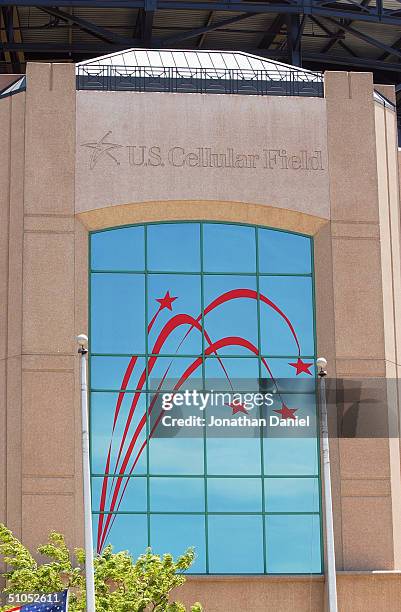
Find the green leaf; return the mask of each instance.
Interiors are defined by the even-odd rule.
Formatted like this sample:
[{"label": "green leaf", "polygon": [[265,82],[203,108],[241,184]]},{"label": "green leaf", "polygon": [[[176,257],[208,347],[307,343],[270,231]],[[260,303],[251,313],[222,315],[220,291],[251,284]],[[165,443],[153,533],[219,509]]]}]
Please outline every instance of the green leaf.
[{"label": "green leaf", "polygon": [[[133,559],[127,551],[113,553],[112,546],[107,546],[94,560],[95,576],[96,612],[173,612],[186,612],[186,608],[181,602],[169,602],[171,592],[185,582],[184,572],[192,565],[195,557],[194,549],[189,549],[175,560],[171,554],[155,555],[149,547],[137,560]],[[47,543],[37,549],[40,554],[48,558],[49,562],[38,564],[30,553],[5,525],[0,524],[0,559],[10,567],[10,571],[3,573],[6,583],[3,593],[33,592],[49,593],[61,591],[66,588],[70,588],[69,612],[85,612],[85,551],[80,548],[70,552],[61,533],[51,532]],[[196,602],[191,608],[191,612],[202,612],[202,606]],[[4,612],[8,607],[0,608],[0,612]]]}]

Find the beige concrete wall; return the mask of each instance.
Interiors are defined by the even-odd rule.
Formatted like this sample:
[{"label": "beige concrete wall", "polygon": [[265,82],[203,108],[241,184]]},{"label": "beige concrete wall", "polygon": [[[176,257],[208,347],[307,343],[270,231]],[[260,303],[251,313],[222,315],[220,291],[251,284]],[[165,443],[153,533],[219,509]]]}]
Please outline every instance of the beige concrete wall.
[{"label": "beige concrete wall", "polygon": [[74,168],[75,146],[75,88],[74,67],[69,65],[29,64],[27,74],[29,85],[27,93],[10,97],[0,102],[2,141],[1,185],[8,188],[0,190],[2,222],[0,226],[3,233],[0,281],[6,309],[2,309],[2,341],[2,376],[8,374],[3,388],[7,409],[1,411],[1,452],[6,453],[1,462],[1,477],[0,517],[32,548],[43,542],[50,530],[55,529],[65,533],[70,544],[76,544],[81,538],[76,502],[80,501],[79,470],[79,416],[74,374],[75,294],[75,272]]},{"label": "beige concrete wall", "polygon": [[[324,608],[324,577],[306,576],[295,577],[281,576],[270,576],[268,577],[249,577],[245,580],[239,580],[234,577],[199,577],[189,578],[185,586],[176,591],[175,597],[188,605],[198,599],[203,603],[207,612],[242,612],[246,611],[283,612],[322,612]],[[339,612],[398,612],[400,608],[401,594],[401,574],[396,572],[341,572],[337,574],[338,602]]]},{"label": "beige concrete wall", "polygon": [[2,306],[0,310],[0,386],[1,393],[0,413],[0,519],[6,522],[17,534],[21,534],[21,401],[22,292],[23,198],[24,115],[25,107],[25,94],[15,97],[10,97],[0,101],[0,137],[2,144],[0,152],[0,301]]},{"label": "beige concrete wall", "polygon": [[[81,212],[105,206],[137,202],[175,200],[182,203],[187,200],[247,202],[268,205],[329,218],[325,100],[317,98],[295,98],[291,97],[113,92],[79,91],[77,97],[76,211]],[[245,164],[255,167],[207,167],[209,160],[206,150],[200,166],[196,158],[198,147],[243,156],[236,161],[238,166]],[[282,168],[277,156],[283,151],[290,157],[287,168]],[[272,158],[266,167],[265,149]],[[253,155],[252,161],[244,161],[244,155]],[[305,169],[305,156],[312,157]],[[146,153],[142,165],[142,153],[141,146]],[[187,156],[182,166],[184,149]]]},{"label": "beige concrete wall", "polygon": [[398,165],[399,183],[399,195],[401,199],[401,149],[399,144],[398,153]]},{"label": "beige concrete wall", "polygon": [[[389,282],[383,277],[378,196],[379,192],[376,147],[376,132],[382,132],[375,122],[372,75],[328,72],[325,79],[325,91],[327,107],[331,218],[331,240],[335,341],[335,370],[338,377],[382,377],[386,376],[385,359],[385,332],[383,308],[383,284]],[[333,471],[338,494],[335,501],[335,527],[337,535],[337,556],[339,569],[392,569],[398,566],[399,544],[392,527],[398,522],[399,469],[395,468],[389,439],[353,439],[341,439],[338,444],[333,440],[331,445],[333,454],[337,459]],[[339,551],[339,539],[343,542]]]},{"label": "beige concrete wall", "polygon": [[[386,376],[391,380],[397,379],[401,371],[401,257],[400,248],[401,244],[400,227],[399,184],[396,113],[376,103],[375,109],[378,184],[379,190],[379,209],[381,256],[383,287],[383,304]],[[396,567],[401,567],[401,529],[399,518],[401,511],[400,456],[399,436],[400,432],[400,401],[398,385],[391,385],[390,389],[393,395],[389,397],[393,410],[391,416],[392,437],[389,442],[392,493],[393,535],[396,554],[395,563]]]}]

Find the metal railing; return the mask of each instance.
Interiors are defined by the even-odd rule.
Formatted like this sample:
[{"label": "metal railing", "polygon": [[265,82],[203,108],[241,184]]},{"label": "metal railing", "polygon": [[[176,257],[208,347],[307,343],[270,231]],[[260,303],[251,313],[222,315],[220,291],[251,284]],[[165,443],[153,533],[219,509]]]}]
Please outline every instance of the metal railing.
[{"label": "metal railing", "polygon": [[135,66],[131,67],[127,66],[103,65],[88,64],[77,66],[77,89],[82,90],[189,93],[193,93],[296,96],[304,96],[323,97],[323,76],[318,73],[305,73],[305,71],[295,69],[287,70],[258,70],[236,69]]}]

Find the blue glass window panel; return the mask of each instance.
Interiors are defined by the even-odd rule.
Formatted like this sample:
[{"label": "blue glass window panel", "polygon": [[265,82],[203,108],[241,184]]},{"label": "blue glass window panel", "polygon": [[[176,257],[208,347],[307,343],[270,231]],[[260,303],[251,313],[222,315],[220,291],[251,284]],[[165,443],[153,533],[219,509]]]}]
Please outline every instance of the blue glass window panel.
[{"label": "blue glass window panel", "polygon": [[[91,456],[92,472],[98,474],[105,474],[106,463],[110,442],[112,438],[110,468],[110,473],[114,473],[114,469],[119,452],[120,446],[132,403],[135,393],[125,393],[121,406],[114,433],[112,437],[114,416],[119,393],[103,393],[91,392]],[[145,394],[141,394],[136,407],[128,432],[119,465],[121,467],[123,458],[136,429],[145,413],[146,399]],[[131,458],[127,466],[126,473],[130,470],[139,450],[146,439],[146,423],[141,431],[135,444]],[[146,447],[144,448],[134,469],[134,473],[146,473]]]},{"label": "blue glass window panel", "polygon": [[[110,357],[92,356],[90,361],[91,369],[91,389],[100,389],[117,390],[122,388],[122,384],[127,368],[131,361],[131,357]],[[136,361],[126,387],[126,389],[130,390],[138,388],[139,381],[145,369],[145,359],[142,357],[137,357]]]},{"label": "blue glass window panel", "polygon": [[[119,506],[119,512],[124,512],[128,511],[135,512],[146,512],[147,508],[147,479],[143,476],[131,476],[127,485],[127,477],[122,477],[120,492],[126,487],[125,493]],[[103,483],[103,477],[94,477],[92,480],[92,507],[94,511],[100,510],[100,506]],[[108,477],[107,486],[107,499],[110,500],[112,496],[111,488],[113,483],[113,477]],[[115,479],[114,484],[117,484]]]},{"label": "blue glass window panel", "polygon": [[263,573],[264,569],[263,556],[263,534],[262,517],[246,515],[240,516],[217,516],[209,515],[208,520],[208,534],[209,568],[211,573],[243,574],[252,573]]},{"label": "blue glass window panel", "polygon": [[290,409],[296,409],[294,415],[300,419],[305,419],[305,423],[297,427],[282,427],[278,425],[272,426],[268,425],[265,433],[268,440],[275,439],[279,439],[283,440],[290,439],[298,440],[303,439],[316,439],[317,432],[316,396],[313,394],[303,394],[295,393],[277,394],[273,395],[273,405],[267,409],[269,415],[280,417],[280,414],[273,412],[282,408],[283,404]]},{"label": "blue glass window panel", "polygon": [[[117,514],[109,534],[105,541],[104,547],[110,544],[113,546],[113,552],[126,551],[135,559],[140,555],[145,553],[148,545],[147,536],[147,518],[146,514]],[[96,548],[97,537],[98,515],[94,515],[93,522],[94,540]]]},{"label": "blue glass window panel", "polygon": [[[181,313],[191,315],[195,320],[201,313],[201,276],[195,275],[149,274],[148,279],[148,322],[150,323],[160,304],[156,300],[164,297],[168,291],[170,296],[178,298],[171,303],[172,311],[165,307],[157,317],[149,335],[149,352],[153,352],[153,347],[161,331],[169,320],[174,316]],[[168,337],[161,348],[160,353],[169,354],[202,354],[202,335],[199,330],[187,324],[178,326]]]},{"label": "blue glass window panel", "polygon": [[162,474],[173,475],[200,475],[204,473],[204,442],[202,438],[161,438],[153,437],[150,442],[149,449],[150,474],[155,475]]},{"label": "blue glass window panel", "polygon": [[[257,300],[250,298],[235,298],[218,306],[206,314],[204,321],[205,329],[209,335],[212,343],[224,337],[235,336],[243,337],[257,349],[258,345]],[[256,291],[256,278],[252,277],[229,275],[231,276],[209,275],[204,275],[204,309],[222,294],[235,289],[250,289]],[[234,345],[219,349],[219,354],[253,355],[251,351],[239,345]],[[205,341],[205,350],[208,345]]]},{"label": "blue glass window panel", "polygon": [[257,358],[234,358],[226,357],[218,359],[217,357],[207,357],[205,363],[205,385],[207,389],[220,390],[226,390],[233,393],[243,391],[258,391],[259,385],[259,364]]},{"label": "blue glass window panel", "polygon": [[162,477],[158,478],[152,477],[150,480],[150,510],[161,512],[203,512],[205,508],[204,478],[174,478]]},{"label": "blue glass window panel", "polygon": [[186,223],[167,223],[165,224],[156,224],[147,226],[147,268],[151,271],[165,271],[196,272],[200,272],[200,228],[199,224]]},{"label": "blue glass window panel", "polygon": [[267,478],[265,481],[265,507],[267,512],[319,512],[319,483],[317,478]]},{"label": "blue glass window panel", "polygon": [[203,227],[203,263],[205,272],[239,272],[256,273],[256,249],[255,228],[245,226],[207,223]]},{"label": "blue glass window panel", "polygon": [[172,311],[166,307],[163,312],[170,316],[179,313],[187,313],[196,318],[200,315],[201,309],[200,292],[201,276],[194,274],[188,275],[184,274],[156,273],[152,273],[148,275],[148,293],[149,321],[158,309],[160,305],[156,300],[164,297],[167,291],[174,299],[171,304]]},{"label": "blue glass window panel", "polygon": [[321,573],[320,528],[319,515],[268,515],[266,519],[267,572],[288,574],[303,573]]},{"label": "blue glass window panel", "polygon": [[[307,381],[312,381],[313,387],[315,384],[315,372],[316,370],[313,356],[306,357],[304,356],[301,357],[302,361],[307,364],[312,364],[309,370],[312,374],[310,375],[303,372],[297,375],[295,366],[291,366],[290,363],[296,363],[299,356],[295,356],[287,358],[273,358],[266,355],[265,359],[272,373],[275,378],[292,378],[298,381],[303,379]],[[266,372],[266,371],[262,364],[262,372]]]},{"label": "blue glass window panel", "polygon": [[262,508],[262,484],[260,478],[209,478],[207,483],[208,491],[208,512],[261,512]]},{"label": "blue glass window panel", "polygon": [[209,438],[206,440],[207,448],[207,470],[209,474],[218,475],[259,475],[261,471],[261,463],[260,438],[232,438]]},{"label": "blue glass window panel", "polygon": [[91,351],[97,353],[115,353],[132,354],[145,352],[145,327],[144,276],[133,274],[92,274],[91,281]]},{"label": "blue glass window panel", "polygon": [[311,375],[304,373],[296,374],[296,368],[290,365],[290,363],[296,364],[298,357],[284,359],[280,359],[268,357],[264,358],[272,374],[267,371],[262,361],[261,364],[261,375],[263,379],[263,387],[268,391],[278,391],[282,393],[315,393],[316,384],[314,358],[307,358],[303,357],[302,360],[305,364],[312,364],[310,368]]},{"label": "blue glass window panel", "polygon": [[[298,338],[301,349],[301,354],[314,355],[313,305],[312,292],[312,280],[308,277],[260,277],[260,292],[278,306],[290,321]],[[261,301],[260,308],[261,334],[261,349],[263,354],[279,356],[284,355],[296,355],[298,351],[295,339],[286,321],[271,307]]]},{"label": "blue glass window panel", "polygon": [[265,474],[270,475],[318,475],[318,460],[317,443],[316,439],[308,437],[292,438],[269,438],[264,440],[264,458]]},{"label": "blue glass window panel", "polygon": [[[173,390],[187,370],[197,361],[198,357],[167,357],[159,356],[149,373],[148,384],[148,390],[153,391],[158,390],[160,385],[162,390]],[[179,388],[182,390],[195,388],[200,389],[203,383],[202,378],[202,363],[200,362],[198,366],[182,384]],[[152,362],[150,362],[148,367],[152,366]]]},{"label": "blue glass window panel", "polygon": [[259,272],[264,273],[291,274],[307,274],[311,273],[311,242],[310,238],[304,236],[272,230],[259,228],[258,244],[259,258]]},{"label": "blue glass window panel", "polygon": [[144,226],[134,226],[93,233],[91,236],[91,264],[92,270],[136,271],[144,271],[145,265]]},{"label": "blue glass window panel", "polygon": [[[251,418],[258,415],[258,406],[255,406],[255,388],[251,385],[257,381],[235,379],[231,380],[233,386],[232,390],[222,381],[208,379],[207,382],[208,393],[211,389],[204,415],[210,425],[210,438],[217,437],[229,437],[232,433],[234,438],[242,436],[244,430],[236,428],[227,429],[225,424],[216,423],[216,419],[237,418],[247,416]],[[246,426],[246,433],[254,437],[259,437],[259,427]],[[225,384],[218,384],[221,382]]]},{"label": "blue glass window panel", "polygon": [[196,558],[188,573],[205,573],[206,569],[205,556],[205,519],[204,515],[151,515],[150,521],[151,531],[150,541],[153,553],[162,554],[169,552],[175,557],[182,555],[189,547],[195,547]]}]

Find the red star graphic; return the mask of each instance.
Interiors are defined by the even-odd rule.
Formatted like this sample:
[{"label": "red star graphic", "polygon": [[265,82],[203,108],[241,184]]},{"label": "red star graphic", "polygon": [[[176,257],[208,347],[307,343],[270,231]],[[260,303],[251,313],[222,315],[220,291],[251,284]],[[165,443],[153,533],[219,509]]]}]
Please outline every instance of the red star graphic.
[{"label": "red star graphic", "polygon": [[232,408],[232,415],[239,413],[249,414],[245,407],[241,404],[238,404],[233,402],[229,404],[224,404],[227,406],[231,408]]},{"label": "red star graphic", "polygon": [[170,310],[172,310],[172,303],[178,298],[170,296],[169,291],[168,290],[163,298],[157,298],[156,300],[160,305],[159,310],[165,309],[166,308]]},{"label": "red star graphic", "polygon": [[279,414],[280,414],[283,419],[291,419],[295,420],[296,417],[294,413],[299,409],[292,409],[288,408],[283,402],[281,410],[272,410],[275,412]]},{"label": "red star graphic", "polygon": [[292,367],[296,368],[296,374],[297,376],[302,373],[305,373],[309,375],[313,375],[310,371],[310,367],[314,364],[312,363],[307,363],[302,361],[299,357],[295,363],[289,363]]}]

